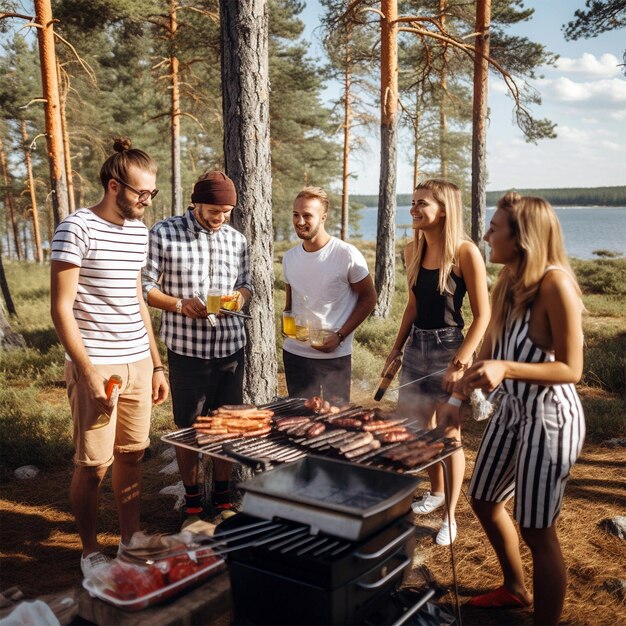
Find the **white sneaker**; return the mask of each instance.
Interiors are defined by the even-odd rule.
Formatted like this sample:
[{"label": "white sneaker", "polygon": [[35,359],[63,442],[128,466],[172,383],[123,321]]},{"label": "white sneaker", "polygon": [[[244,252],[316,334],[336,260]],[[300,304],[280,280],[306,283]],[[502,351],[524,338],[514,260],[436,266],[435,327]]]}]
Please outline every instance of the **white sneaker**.
[{"label": "white sneaker", "polygon": [[110,558],[101,552],[97,551],[90,554],[86,557],[81,557],[80,565],[84,578],[89,578],[100,569],[108,564],[111,560]]},{"label": "white sneaker", "polygon": [[443,505],[445,500],[444,494],[431,494],[428,490],[424,496],[412,504],[412,509],[414,513],[421,514],[426,514],[431,512]]},{"label": "white sneaker", "polygon": [[455,541],[457,534],[457,524],[454,520],[450,526],[448,519],[444,520],[441,528],[438,533],[436,537],[436,544],[441,545],[449,545]]}]

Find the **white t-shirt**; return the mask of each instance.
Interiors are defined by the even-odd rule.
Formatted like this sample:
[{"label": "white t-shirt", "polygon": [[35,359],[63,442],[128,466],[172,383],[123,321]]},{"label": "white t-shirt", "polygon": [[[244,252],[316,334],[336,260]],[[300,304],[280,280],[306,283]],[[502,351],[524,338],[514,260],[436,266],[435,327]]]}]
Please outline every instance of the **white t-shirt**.
[{"label": "white t-shirt", "polygon": [[73,307],[73,312],[87,353],[94,364],[117,364],[134,362],[150,356],[148,335],[140,311],[137,293],[137,278],[147,259],[148,233],[146,226],[140,221],[126,219],[123,225],[117,225],[102,219],[88,209],[80,209],[63,220],[57,228],[52,243],[51,260],[70,263],[80,268],[76,296]]},{"label": "white t-shirt", "polygon": [[[334,331],[338,331],[352,313],[359,297],[350,285],[361,281],[369,275],[367,264],[363,256],[356,247],[332,236],[328,243],[320,250],[313,252],[307,252],[301,243],[287,252],[283,258],[283,271],[285,283],[291,285],[292,307],[293,315],[302,315],[319,320],[324,328]],[[295,355],[315,359],[326,359],[342,357],[352,354],[352,332],[335,351],[327,353],[314,349],[306,342],[286,338],[283,346],[286,351]]]}]

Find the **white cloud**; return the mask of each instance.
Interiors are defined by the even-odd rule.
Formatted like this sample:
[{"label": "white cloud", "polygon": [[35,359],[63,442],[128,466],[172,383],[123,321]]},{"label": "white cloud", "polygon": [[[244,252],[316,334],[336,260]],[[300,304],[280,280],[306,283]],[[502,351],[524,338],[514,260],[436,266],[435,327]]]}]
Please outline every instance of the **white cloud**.
[{"label": "white cloud", "polygon": [[608,53],[603,54],[598,58],[593,54],[584,52],[580,58],[576,58],[560,57],[556,62],[556,69],[562,73],[573,74],[590,78],[609,78],[621,75],[621,69],[618,67],[621,62],[615,55]]},{"label": "white cloud", "polygon": [[566,77],[561,77],[557,79],[541,81],[539,89],[543,96],[558,102],[569,103],[589,103],[598,108],[610,108],[626,106],[626,79],[605,79],[593,81],[576,82]]}]

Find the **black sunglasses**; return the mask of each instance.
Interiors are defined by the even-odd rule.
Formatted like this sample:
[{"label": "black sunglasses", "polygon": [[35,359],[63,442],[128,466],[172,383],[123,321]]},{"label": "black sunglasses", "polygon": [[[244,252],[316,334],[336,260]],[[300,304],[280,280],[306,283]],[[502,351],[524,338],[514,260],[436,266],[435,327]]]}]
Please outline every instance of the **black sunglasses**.
[{"label": "black sunglasses", "polygon": [[153,199],[159,193],[159,189],[155,189],[151,191],[146,190],[142,191],[138,190],[124,181],[117,178],[112,178],[117,182],[125,186],[138,195],[138,202],[144,202],[149,199]]}]

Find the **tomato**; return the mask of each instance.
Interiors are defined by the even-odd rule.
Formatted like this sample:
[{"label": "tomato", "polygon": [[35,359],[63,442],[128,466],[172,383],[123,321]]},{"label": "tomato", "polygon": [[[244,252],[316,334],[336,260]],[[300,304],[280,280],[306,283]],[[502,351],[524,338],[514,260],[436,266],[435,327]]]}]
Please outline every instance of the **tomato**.
[{"label": "tomato", "polygon": [[115,563],[110,568],[108,573],[111,585],[111,593],[116,597],[126,600],[145,596],[163,587],[165,583],[163,574],[159,571],[153,568],[145,568],[119,563]]},{"label": "tomato", "polygon": [[199,569],[199,565],[190,559],[188,555],[180,555],[166,560],[170,561],[167,577],[170,584],[177,582],[194,574]]}]

